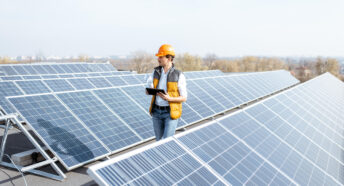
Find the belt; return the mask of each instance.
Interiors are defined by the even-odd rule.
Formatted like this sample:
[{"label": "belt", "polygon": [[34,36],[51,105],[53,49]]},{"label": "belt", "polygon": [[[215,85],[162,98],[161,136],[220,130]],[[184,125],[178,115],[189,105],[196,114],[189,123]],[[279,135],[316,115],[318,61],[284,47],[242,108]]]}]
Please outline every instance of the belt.
[{"label": "belt", "polygon": [[159,109],[160,110],[166,110],[170,109],[170,106],[159,106],[155,104],[154,107],[155,108]]}]

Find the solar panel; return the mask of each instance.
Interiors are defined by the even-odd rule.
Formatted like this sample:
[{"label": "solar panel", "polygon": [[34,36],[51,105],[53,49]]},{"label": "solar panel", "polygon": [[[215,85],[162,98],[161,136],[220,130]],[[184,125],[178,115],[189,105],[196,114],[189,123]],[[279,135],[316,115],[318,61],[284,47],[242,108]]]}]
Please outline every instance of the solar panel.
[{"label": "solar panel", "polygon": [[66,72],[67,73],[73,73],[73,70],[69,68],[71,67],[67,64],[64,64],[60,66],[62,70]]},{"label": "solar panel", "polygon": [[3,72],[4,72],[8,75],[18,75],[18,73],[10,66],[1,66]]},{"label": "solar panel", "polygon": [[110,162],[106,162],[106,164],[101,164],[92,167],[88,170],[88,174],[92,176],[100,185],[171,185],[175,183],[179,185],[224,185],[224,183],[218,179],[216,175],[210,171],[201,163],[174,141],[171,140],[161,145],[152,144],[155,145],[151,148],[142,152],[134,152],[134,154],[127,159],[115,159]]},{"label": "solar panel", "polygon": [[137,84],[141,84],[141,82],[133,75],[125,75],[121,76],[122,79],[126,82],[128,83],[126,84],[132,85]]},{"label": "solar panel", "polygon": [[111,77],[105,77],[108,81],[109,82],[113,85],[111,86],[120,86],[127,85],[127,83],[122,79],[119,77],[113,76]]},{"label": "solar panel", "polygon": [[72,74],[62,74],[57,76],[61,77],[59,78],[72,78],[75,76]]},{"label": "solar panel", "polygon": [[56,79],[60,77],[57,75],[42,75],[42,77],[41,75],[42,79]]},{"label": "solar panel", "polygon": [[14,97],[8,99],[12,104],[25,119],[27,124],[32,128],[45,145],[51,149],[54,154],[56,154],[62,164],[69,170],[70,170],[86,163],[103,157],[110,152],[91,134],[89,130],[66,109],[57,98],[52,95],[35,95],[37,96]]},{"label": "solar panel", "polygon": [[82,122],[86,124],[91,130],[111,151],[115,151],[127,146],[137,143],[141,140],[133,131],[116,116],[98,99],[89,91],[82,92],[75,92],[56,94],[72,111]]},{"label": "solar panel", "polygon": [[10,113],[15,113],[15,111],[11,105],[9,104],[5,98],[7,96],[14,96],[21,95],[23,94],[19,88],[12,82],[0,82],[0,104],[2,108],[3,108],[5,112],[9,114]]},{"label": "solar panel", "polygon": [[18,72],[18,74],[22,75],[26,75],[30,74],[30,73],[26,71],[23,67],[24,66],[15,65],[17,66],[12,66],[13,69]]},{"label": "solar panel", "polygon": [[26,65],[22,67],[29,73],[27,74],[34,75],[39,73],[31,66],[33,65]]},{"label": "solar panel", "polygon": [[60,65],[51,65],[51,69],[52,68],[59,74],[61,74],[68,73],[62,69]]},{"label": "solar panel", "polygon": [[38,79],[42,79],[42,77],[37,75],[25,75],[27,76],[22,76],[23,79],[30,80]]},{"label": "solar panel", "polygon": [[147,111],[149,110],[150,105],[152,97],[153,96],[147,95],[145,93],[145,87],[142,85],[138,85],[134,86],[131,86],[120,88],[134,100],[143,108]]},{"label": "solar panel", "polygon": [[228,82],[227,83],[228,78],[215,78],[215,81],[219,84],[223,85],[227,91],[230,91],[232,95],[234,95],[244,103],[248,102],[249,100],[250,102],[250,98],[249,98],[238,90],[237,91],[237,87],[235,87],[235,85]]},{"label": "solar panel", "polygon": [[94,73],[87,74],[91,77],[98,77],[102,76],[101,73],[97,73],[93,72]]},{"label": "solar panel", "polygon": [[9,80],[22,80],[22,77],[20,76],[2,76],[1,79],[2,80],[6,81]]},{"label": "solar panel", "polygon": [[201,88],[193,81],[189,81],[187,84],[187,87],[188,91],[189,91],[197,97],[210,108],[217,113],[221,112],[227,109],[224,106],[218,102],[211,96],[205,91]]},{"label": "solar panel", "polygon": [[68,82],[72,84],[72,86],[76,88],[78,90],[91,89],[95,88],[87,79],[81,78],[75,78],[73,79],[67,79]]},{"label": "solar panel", "polygon": [[34,94],[43,93],[47,93],[51,92],[49,88],[40,80],[29,80],[25,81],[16,81],[16,84],[27,94]]},{"label": "solar panel", "polygon": [[118,88],[113,88],[109,89],[95,90],[94,93],[110,108],[126,123],[134,130],[135,130],[138,135],[144,139],[152,138],[154,135],[151,118],[150,115],[141,108],[122,91]]},{"label": "solar panel", "polygon": [[233,92],[225,87],[225,86],[217,81],[218,80],[220,80],[220,78],[208,78],[210,79],[206,79],[206,80],[210,85],[218,91],[222,93],[235,105],[240,105],[245,102],[236,96],[239,96],[240,98],[240,95],[235,95],[234,93],[236,92]]},{"label": "solar panel", "polygon": [[48,74],[57,74],[57,72],[50,66],[52,65],[41,65],[42,68],[45,69],[46,72],[48,72]]},{"label": "solar panel", "polygon": [[42,65],[32,65],[32,68],[37,72],[39,73],[37,74],[49,74],[48,70],[47,72],[46,69],[43,68]]},{"label": "solar panel", "polygon": [[51,80],[44,80],[44,81],[49,87],[54,92],[71,91],[75,90],[70,83],[69,83],[64,79],[55,79]]},{"label": "solar panel", "polygon": [[86,74],[88,73],[84,73],[82,74],[73,74],[75,78],[76,77],[90,77]]},{"label": "solar panel", "polygon": [[87,78],[95,87],[100,88],[109,87],[113,86],[104,78],[102,77],[99,77],[95,78]]}]

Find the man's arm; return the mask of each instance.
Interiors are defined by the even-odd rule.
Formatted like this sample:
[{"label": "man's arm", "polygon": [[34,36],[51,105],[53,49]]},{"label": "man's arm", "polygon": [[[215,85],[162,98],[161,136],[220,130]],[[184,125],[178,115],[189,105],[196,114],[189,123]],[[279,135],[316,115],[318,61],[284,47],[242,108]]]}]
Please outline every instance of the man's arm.
[{"label": "man's arm", "polygon": [[[148,75],[148,77],[146,83],[146,87],[145,88],[153,88],[153,76],[154,70],[153,73]],[[146,89],[145,89],[146,95],[149,95]]]}]

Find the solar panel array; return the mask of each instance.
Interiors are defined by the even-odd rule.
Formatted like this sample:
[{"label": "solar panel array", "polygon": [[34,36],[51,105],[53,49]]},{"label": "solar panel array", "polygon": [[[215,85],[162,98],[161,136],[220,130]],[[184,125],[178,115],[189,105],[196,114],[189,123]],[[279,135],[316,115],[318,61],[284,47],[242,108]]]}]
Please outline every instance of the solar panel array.
[{"label": "solar panel array", "polygon": [[[120,76],[114,76],[111,78],[120,77],[127,85],[116,87],[106,87],[106,86],[113,85],[113,81],[103,81],[108,78],[103,76],[101,81],[88,81],[92,78],[70,78],[64,79],[43,80],[22,81],[6,82],[18,85],[18,89],[29,94],[32,92],[40,94],[11,97],[7,98],[19,114],[23,117],[23,119],[35,132],[45,144],[48,147],[54,151],[56,156],[62,161],[66,159],[72,159],[79,154],[69,153],[59,149],[61,145],[56,145],[57,141],[50,140],[51,133],[47,132],[48,129],[42,130],[38,120],[43,120],[55,126],[58,126],[54,116],[55,112],[51,107],[57,108],[61,110],[60,121],[62,126],[68,125],[72,117],[75,125],[82,128],[84,132],[89,132],[89,135],[96,139],[107,152],[102,151],[93,156],[82,156],[76,161],[65,162],[64,164],[68,170],[72,169],[95,159],[98,159],[109,153],[113,153],[153,138],[154,134],[148,109],[151,97],[144,94],[143,76],[138,76],[142,79],[136,78],[136,75],[125,75]],[[228,106],[228,102],[231,102],[231,96],[223,93],[224,86],[217,87],[217,86],[212,87],[211,83],[205,84],[208,80],[215,81],[228,81],[231,77],[223,76],[212,77],[188,80],[188,84],[190,84],[188,101],[184,105],[183,115],[179,123],[179,127],[191,124],[230,109],[238,105]],[[282,88],[285,88],[299,82],[286,71],[275,71],[245,75],[240,75],[241,79],[255,79],[257,84],[267,88],[263,95],[255,94],[257,99]],[[195,92],[203,89],[208,90],[209,86],[218,92],[216,98],[204,90],[203,92],[211,97],[211,102],[217,104],[209,104],[207,100],[202,100],[202,96]],[[54,138],[58,138],[65,139],[74,134],[75,126],[74,130],[68,130],[64,132],[54,134]],[[47,110],[49,116],[44,117],[40,114],[41,110]],[[88,143],[89,136],[78,140],[82,143]],[[45,108],[46,103],[37,102],[36,100],[47,100],[49,107]],[[88,151],[92,151],[94,147],[90,147],[86,146]],[[226,98],[227,102],[222,102],[220,98]],[[128,85],[129,83],[141,83],[136,85]],[[61,117],[63,112],[68,118]],[[96,87],[103,87],[104,82],[108,84],[103,88]],[[202,113],[205,109],[211,111]],[[240,104],[246,103],[242,99]],[[23,101],[28,104],[19,104]],[[221,110],[215,108],[221,106]],[[230,76],[232,77],[239,78],[239,76]],[[75,89],[69,91],[71,87]],[[91,143],[95,140],[91,138]],[[236,96],[240,97],[242,93]],[[48,95],[49,99],[45,99]],[[203,110],[198,109],[203,107]],[[48,88],[49,93],[46,92]]]},{"label": "solar panel array", "polygon": [[38,63],[34,64],[12,64],[0,65],[0,70],[5,76],[28,75],[32,75],[53,74],[70,74],[74,73],[97,72],[105,72],[116,71],[116,70],[111,64],[105,63]]},{"label": "solar panel array", "polygon": [[[327,73],[305,83],[285,91],[232,114],[228,115],[204,125],[155,144],[147,146],[90,167],[87,173],[101,185],[120,185],[129,184],[138,185],[142,184],[151,185],[177,184],[185,182],[189,185],[198,185],[200,179],[206,186],[217,182],[231,185],[343,185],[344,181],[343,138],[344,140],[343,126],[344,84],[333,76]],[[190,167],[180,156],[187,153],[191,158],[190,162],[198,162],[214,178],[208,183],[203,174],[198,174],[197,180],[190,172],[182,173],[180,165]],[[184,149],[172,157],[167,156],[171,152],[178,151]],[[158,164],[161,158],[165,160]],[[153,151],[157,156],[151,155]]]}]

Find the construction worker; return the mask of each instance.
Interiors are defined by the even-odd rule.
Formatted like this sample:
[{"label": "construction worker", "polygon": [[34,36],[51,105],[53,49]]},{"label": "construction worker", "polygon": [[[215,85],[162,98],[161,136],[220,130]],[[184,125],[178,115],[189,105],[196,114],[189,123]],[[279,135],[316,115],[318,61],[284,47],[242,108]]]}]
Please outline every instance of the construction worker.
[{"label": "construction worker", "polygon": [[174,68],[173,60],[175,56],[175,52],[172,46],[167,44],[163,44],[159,49],[157,54],[159,66],[155,67],[153,73],[148,77],[147,82],[147,87],[152,88],[163,89],[166,94],[159,92],[157,96],[153,95],[150,106],[149,111],[152,117],[155,136],[157,141],[174,135],[178,122],[178,118],[180,118],[182,113],[182,102],[186,101],[187,99],[186,80],[184,75],[181,71]]}]

